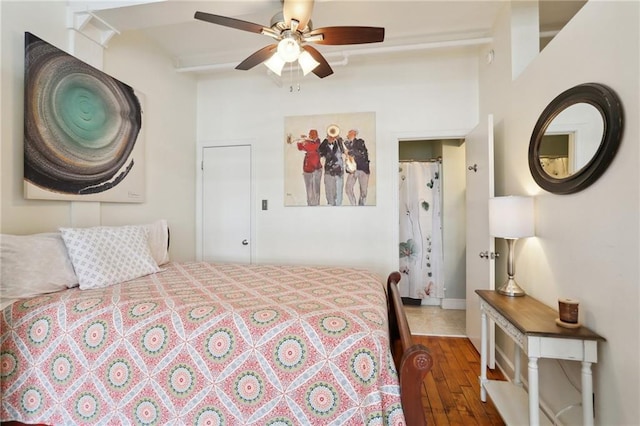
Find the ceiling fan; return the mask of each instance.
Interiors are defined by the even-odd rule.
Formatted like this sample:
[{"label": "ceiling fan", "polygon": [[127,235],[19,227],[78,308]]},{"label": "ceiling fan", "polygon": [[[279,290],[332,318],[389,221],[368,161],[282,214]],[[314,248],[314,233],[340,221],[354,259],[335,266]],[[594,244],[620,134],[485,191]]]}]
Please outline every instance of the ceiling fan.
[{"label": "ceiling fan", "polygon": [[354,26],[337,26],[312,29],[311,15],[314,0],[283,0],[283,10],[272,18],[270,27],[266,27],[259,24],[228,17],[197,11],[194,18],[211,23],[241,30],[269,36],[278,41],[257,51],[235,67],[240,70],[249,70],[262,62],[279,76],[286,63],[291,63],[297,60],[305,75],[310,72],[321,78],[331,75],[333,71],[327,61],[319,51],[308,43],[331,45],[346,45],[383,42],[385,29],[378,27]]}]

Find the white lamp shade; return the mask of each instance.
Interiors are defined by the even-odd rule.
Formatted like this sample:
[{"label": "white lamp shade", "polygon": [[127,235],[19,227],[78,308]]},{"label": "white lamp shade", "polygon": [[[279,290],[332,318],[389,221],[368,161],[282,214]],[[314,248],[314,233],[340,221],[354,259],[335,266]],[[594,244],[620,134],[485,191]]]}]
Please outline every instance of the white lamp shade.
[{"label": "white lamp shade", "polygon": [[279,76],[283,75],[282,74],[282,71],[284,67],[286,62],[282,59],[278,53],[276,52],[266,61],[264,63],[269,69]]},{"label": "white lamp shade", "polygon": [[310,72],[314,70],[320,63],[314,59],[310,53],[306,51],[302,51],[302,52],[298,58],[298,62],[305,76]]},{"label": "white lamp shade", "polygon": [[508,239],[516,239],[534,236],[534,201],[533,197],[519,196],[503,196],[489,199],[489,213],[490,235],[501,238]]}]

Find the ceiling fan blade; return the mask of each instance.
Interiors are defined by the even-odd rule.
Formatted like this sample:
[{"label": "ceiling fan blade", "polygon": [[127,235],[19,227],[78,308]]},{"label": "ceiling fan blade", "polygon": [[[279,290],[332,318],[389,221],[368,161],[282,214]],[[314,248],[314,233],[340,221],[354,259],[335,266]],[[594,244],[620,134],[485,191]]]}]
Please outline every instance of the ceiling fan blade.
[{"label": "ceiling fan blade", "polygon": [[277,44],[273,44],[265,47],[257,51],[245,59],[245,60],[235,67],[235,69],[242,70],[248,70],[263,62],[271,57],[277,48]]},{"label": "ceiling fan blade", "polygon": [[307,26],[310,19],[313,8],[314,2],[313,0],[283,0],[283,12],[284,22],[287,27],[291,28],[291,20],[295,19],[298,23],[297,29],[302,32]]},{"label": "ceiling fan blade", "polygon": [[324,36],[322,40],[313,40],[314,43],[328,45],[341,45],[358,44],[382,42],[384,39],[385,29],[381,27],[346,26],[338,26],[334,27],[327,27],[315,29],[305,34],[305,38],[320,35]]},{"label": "ceiling fan blade", "polygon": [[319,64],[316,68],[311,71],[320,78],[324,78],[334,73],[332,69],[326,60],[323,56],[318,50],[313,47],[308,45],[305,45],[301,47],[308,52]]},{"label": "ceiling fan blade", "polygon": [[194,16],[194,18],[200,20],[219,25],[250,32],[261,34],[265,27],[261,25],[246,21],[236,19],[228,17],[201,12],[197,11]]}]

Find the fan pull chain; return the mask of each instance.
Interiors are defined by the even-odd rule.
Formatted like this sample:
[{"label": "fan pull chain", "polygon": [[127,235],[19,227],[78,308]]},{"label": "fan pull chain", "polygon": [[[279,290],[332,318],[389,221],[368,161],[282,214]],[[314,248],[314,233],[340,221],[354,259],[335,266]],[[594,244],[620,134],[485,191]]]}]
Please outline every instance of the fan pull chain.
[{"label": "fan pull chain", "polygon": [[290,93],[294,93],[294,88],[295,86],[295,91],[300,92],[301,90],[301,86],[299,82],[300,78],[300,71],[299,67],[296,67],[295,71],[296,77],[296,82],[294,85],[294,75],[293,62],[289,64],[290,70],[290,76],[291,76],[289,89]]},{"label": "fan pull chain", "polygon": [[294,90],[293,85],[293,68],[292,63],[289,63],[289,68],[290,84],[289,88],[291,94]]}]

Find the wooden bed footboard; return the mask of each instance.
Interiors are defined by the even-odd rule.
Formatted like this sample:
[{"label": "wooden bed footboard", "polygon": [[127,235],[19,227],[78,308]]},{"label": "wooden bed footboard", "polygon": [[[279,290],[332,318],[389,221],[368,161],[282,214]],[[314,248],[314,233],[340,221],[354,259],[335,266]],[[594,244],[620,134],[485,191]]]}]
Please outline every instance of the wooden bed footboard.
[{"label": "wooden bed footboard", "polygon": [[414,344],[398,288],[401,276],[400,272],[392,272],[387,279],[387,298],[389,322],[389,328],[393,358],[399,375],[402,404],[406,422],[408,426],[419,425],[427,425],[422,401],[422,386],[424,378],[433,366],[433,360],[427,348],[420,344]]}]

